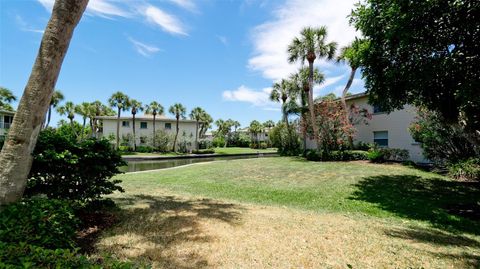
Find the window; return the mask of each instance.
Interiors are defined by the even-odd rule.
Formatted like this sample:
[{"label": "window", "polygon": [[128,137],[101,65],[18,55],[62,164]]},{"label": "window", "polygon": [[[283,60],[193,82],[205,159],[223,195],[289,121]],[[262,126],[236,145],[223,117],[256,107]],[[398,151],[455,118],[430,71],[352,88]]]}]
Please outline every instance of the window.
[{"label": "window", "polygon": [[129,121],[122,121],[122,127],[129,127]]},{"label": "window", "polygon": [[171,128],[171,123],[165,123],[165,129],[170,130],[171,130],[172,126]]},{"label": "window", "polygon": [[11,125],[11,124],[13,121],[13,116],[4,116],[3,128],[5,129],[9,129]]},{"label": "window", "polygon": [[140,122],[140,128],[143,129],[147,129],[147,122]]},{"label": "window", "polygon": [[379,106],[373,106],[373,113],[383,113],[386,111],[382,110]]},{"label": "window", "polygon": [[374,143],[381,147],[388,147],[388,131],[378,131],[374,132]]}]

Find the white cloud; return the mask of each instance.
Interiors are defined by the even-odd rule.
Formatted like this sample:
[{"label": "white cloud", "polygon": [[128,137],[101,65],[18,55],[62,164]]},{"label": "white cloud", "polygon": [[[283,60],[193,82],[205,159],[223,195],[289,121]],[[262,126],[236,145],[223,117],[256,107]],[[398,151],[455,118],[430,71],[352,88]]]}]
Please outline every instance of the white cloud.
[{"label": "white cloud", "polygon": [[269,100],[269,96],[272,89],[270,88],[265,88],[261,90],[257,90],[251,89],[243,85],[235,90],[230,90],[224,91],[222,95],[224,100],[229,101],[246,102],[259,107],[263,107],[266,109],[272,109],[277,107],[279,105]]},{"label": "white cloud", "polygon": [[168,0],[171,2],[180,7],[192,12],[196,12],[197,10],[196,4],[193,1],[189,0]]},{"label": "white cloud", "polygon": [[335,84],[341,80],[344,76],[345,75],[338,75],[340,76],[328,77],[327,77],[323,83],[314,87],[313,92],[314,98],[317,96],[326,94],[326,92],[320,92],[323,90]]},{"label": "white cloud", "polygon": [[[295,36],[298,36],[302,28],[309,26],[315,27],[325,25],[328,30],[328,36],[327,41],[336,41],[341,46],[347,45],[356,35],[355,30],[349,26],[347,16],[353,8],[353,4],[358,0],[318,0],[314,1],[294,0],[287,0],[284,4],[276,9],[273,13],[274,18],[256,27],[252,34],[254,49],[254,56],[249,59],[248,65],[252,70],[261,72],[264,77],[269,79],[278,80],[285,77],[294,72],[296,72],[299,66],[289,64],[287,60],[287,47]],[[334,64],[323,61],[316,63],[324,68],[334,68]]]},{"label": "white cloud", "polygon": [[227,46],[228,44],[228,40],[225,36],[217,35],[218,40],[224,45]]},{"label": "white cloud", "polygon": [[[363,80],[359,78],[355,78],[352,82],[352,84],[349,90],[349,92],[353,94],[358,93],[365,91],[364,86],[364,82]],[[341,96],[346,84],[346,80],[344,85],[342,85],[336,86],[331,92],[335,93],[336,96]]]},{"label": "white cloud", "polygon": [[[130,12],[127,11],[119,7],[119,6],[113,3],[116,1],[104,0],[90,0],[86,10],[87,14],[99,16],[109,18],[112,16],[127,17],[131,16]],[[55,1],[53,0],[38,0],[45,8],[47,11],[51,12]]]},{"label": "white cloud", "polygon": [[145,44],[130,37],[128,37],[128,40],[131,42],[138,53],[146,57],[148,57],[160,51],[160,48],[150,45]]},{"label": "white cloud", "polygon": [[43,34],[44,32],[44,31],[40,29],[36,29],[30,26],[21,16],[17,14],[15,17],[15,20],[17,24],[20,28],[20,30],[28,32],[40,33]]},{"label": "white cloud", "polygon": [[171,15],[156,7],[152,5],[148,5],[141,10],[142,14],[145,16],[148,22],[155,24],[161,27],[165,31],[174,34],[184,35],[188,35],[185,30],[182,24],[175,16]]}]

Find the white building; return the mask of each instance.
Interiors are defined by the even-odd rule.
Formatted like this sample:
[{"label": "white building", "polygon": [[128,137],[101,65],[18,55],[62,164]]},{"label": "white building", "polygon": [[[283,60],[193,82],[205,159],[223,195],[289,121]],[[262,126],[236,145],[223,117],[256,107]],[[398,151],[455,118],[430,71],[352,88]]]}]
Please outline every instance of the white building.
[{"label": "white building", "polygon": [[7,131],[10,127],[13,121],[13,117],[15,113],[15,112],[12,111],[0,110],[0,138],[3,138],[7,132]]},{"label": "white building", "polygon": [[[383,147],[405,149],[409,151],[410,156],[410,160],[417,162],[424,162],[428,161],[424,158],[420,144],[413,139],[409,131],[409,127],[417,115],[416,108],[407,104],[403,109],[394,111],[390,113],[383,112],[368,103],[368,96],[365,92],[347,97],[346,99],[348,108],[354,105],[361,109],[366,109],[371,115],[371,119],[365,119],[354,124],[356,131],[354,138],[354,142],[375,143]],[[315,142],[309,141],[306,148],[315,148]]]},{"label": "white building", "polygon": [[[153,133],[153,116],[149,115],[143,115],[141,116],[137,116],[135,120],[135,125],[136,141],[137,145],[142,145],[147,144],[146,138],[152,139]],[[96,118],[103,122],[103,127],[101,131],[101,136],[106,137],[112,136],[116,138],[117,116],[101,116]],[[186,137],[191,141],[191,149],[194,145],[196,128],[196,121],[190,120],[179,120],[179,140],[185,132]],[[163,115],[157,115],[155,122],[155,131],[163,130],[172,134],[175,135],[176,129],[176,119],[167,118]],[[132,116],[122,116],[120,119],[120,130],[119,128],[120,139],[129,135],[133,135],[133,121]]]}]

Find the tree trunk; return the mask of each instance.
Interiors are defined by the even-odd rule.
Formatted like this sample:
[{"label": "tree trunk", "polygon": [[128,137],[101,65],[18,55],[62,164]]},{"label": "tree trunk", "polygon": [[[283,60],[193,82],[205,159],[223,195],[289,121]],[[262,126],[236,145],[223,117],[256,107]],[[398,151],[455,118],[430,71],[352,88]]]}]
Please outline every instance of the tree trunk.
[{"label": "tree trunk", "polygon": [[57,0],[54,5],[51,17],[46,27],[32,71],[20,102],[6,141],[0,156],[0,206],[17,201],[22,197],[30,170],[32,162],[32,153],[36,143],[40,129],[52,98],[54,87],[58,77],[64,57],[66,53],[75,28],[79,21],[88,3],[88,0]]},{"label": "tree trunk", "polygon": [[196,150],[199,150],[198,137],[198,131],[199,123],[197,119],[196,123],[196,127],[195,146]]},{"label": "tree trunk", "polygon": [[78,138],[78,135],[75,129],[75,127],[74,123],[73,118],[69,118],[70,122],[71,130],[72,128],[72,133],[74,134],[75,138]]},{"label": "tree trunk", "polygon": [[83,140],[84,138],[85,129],[86,123],[86,117],[83,117],[83,121],[82,130],[80,135],[80,139]]},{"label": "tree trunk", "polygon": [[[342,105],[344,110],[345,116],[345,122],[349,124],[350,124],[349,115],[349,111],[346,102],[346,96],[352,84],[357,69],[356,67],[352,67],[349,79],[342,93],[341,100]],[[351,146],[353,149],[353,138],[350,134],[349,139],[350,148]]]},{"label": "tree trunk", "polygon": [[177,116],[176,123],[176,132],[174,140],[173,151],[174,152],[176,152],[176,148],[177,140],[179,129],[179,119]]},{"label": "tree trunk", "polygon": [[46,121],[45,128],[46,128],[48,127],[51,120],[51,111],[52,107],[53,106],[49,105],[48,110],[47,123]]},{"label": "tree trunk", "polygon": [[135,124],[135,119],[136,113],[132,113],[133,117],[132,121],[133,125],[132,129],[133,131],[133,150],[135,153],[136,149],[136,139]]},{"label": "tree trunk", "polygon": [[317,149],[320,149],[321,147],[320,139],[317,126],[316,125],[315,106],[313,98],[313,71],[314,73],[313,65],[313,61],[309,61],[309,85],[308,100],[308,104],[309,108],[312,127],[314,133],[314,137],[317,143]]},{"label": "tree trunk", "polygon": [[120,140],[119,136],[120,120],[121,113],[121,109],[119,106],[118,110],[117,119],[116,138],[116,148],[118,151],[119,147],[119,144]]},{"label": "tree trunk", "polygon": [[155,124],[156,117],[156,113],[153,113],[153,147],[155,150],[156,146],[156,139],[155,134],[156,122]]}]

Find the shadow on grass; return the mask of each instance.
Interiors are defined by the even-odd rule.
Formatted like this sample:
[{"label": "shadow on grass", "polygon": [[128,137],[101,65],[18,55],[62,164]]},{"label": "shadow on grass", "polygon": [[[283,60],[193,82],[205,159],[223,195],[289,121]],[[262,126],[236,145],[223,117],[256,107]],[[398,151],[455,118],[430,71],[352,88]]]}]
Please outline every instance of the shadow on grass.
[{"label": "shadow on grass", "polygon": [[[382,175],[380,176],[373,176],[365,178],[356,184],[357,189],[353,194],[351,199],[363,201],[376,204],[379,208],[393,213],[404,218],[430,222],[434,227],[451,232],[465,232],[477,235],[480,235],[480,221],[466,218],[467,216],[453,215],[449,209],[461,206],[469,206],[473,208],[477,208],[480,200],[480,190],[478,182],[463,182],[449,181],[437,178],[427,178],[411,175]],[[476,216],[476,211],[471,213]],[[417,234],[421,238],[421,234]]]},{"label": "shadow on grass", "polygon": [[217,220],[232,225],[239,225],[242,208],[233,204],[217,202],[208,199],[190,200],[180,200],[170,196],[135,195],[124,198],[114,199],[123,209],[120,215],[121,222],[104,239],[100,244],[102,249],[141,262],[154,263],[155,267],[184,269],[191,268],[204,268],[210,266],[205,258],[200,255],[193,249],[188,249],[188,244],[195,242],[209,242],[213,239],[201,229],[201,222],[207,220]]}]

